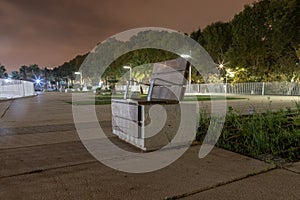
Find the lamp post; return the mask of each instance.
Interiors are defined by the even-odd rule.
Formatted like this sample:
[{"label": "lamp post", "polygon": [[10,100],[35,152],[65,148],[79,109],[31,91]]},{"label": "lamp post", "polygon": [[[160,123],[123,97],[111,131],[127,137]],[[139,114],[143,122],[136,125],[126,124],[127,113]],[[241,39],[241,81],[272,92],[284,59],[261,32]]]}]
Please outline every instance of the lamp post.
[{"label": "lamp post", "polygon": [[82,72],[75,72],[76,75],[80,75],[80,86],[82,86]]},{"label": "lamp post", "polygon": [[227,72],[223,63],[221,63],[220,65],[219,63],[219,68],[222,69],[224,69],[225,73],[225,95],[227,92]]},{"label": "lamp post", "polygon": [[129,81],[131,81],[128,83],[131,83],[132,75],[132,70],[131,66],[123,66],[124,69],[129,69],[130,75]]},{"label": "lamp post", "polygon": [[[188,80],[189,92],[191,91],[191,65],[189,62],[189,76]],[[179,55],[183,58],[190,59],[192,58],[191,55],[191,51],[190,49],[190,54],[189,55],[187,54],[183,54]]]}]

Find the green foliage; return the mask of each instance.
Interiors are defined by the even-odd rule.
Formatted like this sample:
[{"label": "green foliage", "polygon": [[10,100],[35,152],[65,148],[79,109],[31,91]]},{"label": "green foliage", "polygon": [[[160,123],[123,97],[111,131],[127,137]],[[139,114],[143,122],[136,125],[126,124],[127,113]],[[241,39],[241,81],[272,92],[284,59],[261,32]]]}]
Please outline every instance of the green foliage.
[{"label": "green foliage", "polygon": [[230,23],[217,22],[208,26],[204,29],[202,34],[203,40],[203,45],[215,62],[216,62],[224,57],[223,52],[227,52],[230,47],[232,42],[232,38],[231,27]]},{"label": "green foliage", "polygon": [[19,80],[20,78],[19,72],[17,71],[13,71],[9,74],[9,78],[16,80]]},{"label": "green foliage", "polygon": [[58,80],[62,78],[67,78],[71,80],[75,80],[75,72],[78,71],[85,58],[86,58],[87,54],[83,55],[79,55],[77,56],[73,59],[68,62],[66,62],[60,66],[57,67],[53,69],[52,76],[54,78]]},{"label": "green foliage", "polygon": [[19,74],[19,78],[23,80],[31,81],[37,78],[37,77],[41,77],[44,76],[44,73],[42,69],[41,70],[37,64],[31,64],[33,65],[26,66],[24,65],[20,67],[18,74]]},{"label": "green foliage", "polygon": [[5,66],[1,65],[1,62],[0,64],[0,78],[7,78],[8,75],[7,75]]},{"label": "green foliage", "polygon": [[[117,81],[127,70],[122,69],[124,65],[129,65],[133,68],[139,66],[149,63],[153,63],[178,57],[183,52],[187,55],[186,48],[187,42],[183,39],[179,39],[178,34],[180,33],[171,33],[164,31],[149,31],[141,31],[126,41],[119,40],[115,38],[111,38],[97,46],[88,56],[88,59],[82,64],[83,75],[92,79],[105,79],[105,83],[109,77],[113,76]],[[176,54],[161,49],[172,48],[174,45],[178,45],[179,49],[172,49]]]},{"label": "green foliage", "polygon": [[[123,66],[132,66],[133,69],[136,67],[150,63],[153,63],[171,59],[177,57],[173,53],[158,49],[147,48],[145,49],[141,49],[129,52],[125,54],[124,54],[113,61],[106,70],[103,74],[101,78],[106,79],[109,77],[114,76],[116,80],[119,80],[122,75],[129,70],[124,69]],[[147,71],[136,71],[136,72],[133,70],[133,78],[140,80],[141,80],[145,77],[140,73],[148,73],[146,67],[145,70]]]},{"label": "green foliage", "polygon": [[204,40],[201,29],[199,28],[198,30],[191,33],[190,36],[190,37],[199,43],[203,46],[204,42]]},{"label": "green foliage", "polygon": [[[245,6],[244,10],[235,16],[233,20],[228,23],[217,22],[207,26],[201,33],[201,30],[191,33],[190,37],[194,39],[204,46],[216,62],[225,60],[228,64],[225,66],[234,69],[237,67],[245,69],[243,76],[247,73],[253,77],[250,80],[261,81],[283,81],[300,80],[299,58],[300,38],[300,0],[261,0],[249,5]],[[249,81],[249,80],[240,78],[239,82]]]},{"label": "green foliage", "polygon": [[233,44],[231,49],[227,53],[227,58],[233,66],[239,65],[246,68],[254,75],[261,78],[261,81],[267,81],[278,80],[279,76],[273,74],[289,74],[292,76],[286,78],[290,80],[293,76],[295,70],[297,59],[295,48],[299,47],[300,41],[298,37],[299,33],[299,21],[294,18],[300,19],[299,12],[295,12],[300,9],[298,1],[275,0],[275,1],[264,0],[253,4],[252,6],[246,6],[244,11],[235,16],[235,17],[231,23],[232,24]]},{"label": "green foliage", "polygon": [[[275,157],[280,157],[290,161],[299,160],[300,156],[299,145],[300,147],[300,127],[299,125],[300,109],[291,114],[291,110],[285,111],[272,112],[268,111],[262,114],[255,113],[246,116],[242,116],[231,108],[227,116],[222,133],[218,141],[217,146],[236,152],[254,157],[258,157],[265,154],[269,154]],[[209,117],[202,115],[199,130],[196,139],[202,142],[206,133],[209,123]]]}]

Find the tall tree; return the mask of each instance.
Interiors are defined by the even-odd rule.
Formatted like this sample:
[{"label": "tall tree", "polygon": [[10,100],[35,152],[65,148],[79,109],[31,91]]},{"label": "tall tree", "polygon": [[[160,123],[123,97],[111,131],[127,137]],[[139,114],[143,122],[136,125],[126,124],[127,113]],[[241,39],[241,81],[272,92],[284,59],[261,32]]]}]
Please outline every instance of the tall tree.
[{"label": "tall tree", "polygon": [[204,44],[204,40],[201,29],[199,28],[198,30],[191,33],[190,36],[190,37],[202,45]]},{"label": "tall tree", "polygon": [[9,74],[9,78],[16,80],[19,80],[20,79],[20,75],[18,71],[13,71]]},{"label": "tall tree", "polygon": [[22,66],[21,66],[19,70],[20,78],[20,79],[25,80],[27,80],[28,79],[29,67],[24,65]]},{"label": "tall tree", "polygon": [[6,70],[5,66],[3,66],[0,62],[0,78],[6,78],[7,76]]},{"label": "tall tree", "polygon": [[300,38],[299,25],[300,11],[299,0],[263,0],[246,7],[242,12],[235,16],[232,22],[233,43],[232,48],[228,51],[227,56],[233,66],[241,66],[246,68],[253,74],[257,76],[262,80],[266,81],[279,80],[279,74],[285,73],[288,74],[293,74],[295,70],[297,59],[296,50],[299,46]]},{"label": "tall tree", "polygon": [[232,34],[231,27],[230,23],[217,22],[208,26],[204,29],[202,34],[204,47],[215,61],[222,60],[224,59],[224,55],[230,47],[232,42]]}]

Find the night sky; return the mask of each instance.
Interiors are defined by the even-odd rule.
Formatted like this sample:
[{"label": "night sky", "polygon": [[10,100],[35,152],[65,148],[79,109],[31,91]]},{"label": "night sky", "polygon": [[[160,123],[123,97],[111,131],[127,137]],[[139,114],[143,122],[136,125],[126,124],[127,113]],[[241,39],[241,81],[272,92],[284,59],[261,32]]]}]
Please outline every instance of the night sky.
[{"label": "night sky", "polygon": [[133,28],[150,26],[153,27],[162,27],[177,30],[182,32],[189,33],[217,21],[228,21],[232,19],[234,15],[242,10],[245,4],[253,3],[253,0],[170,0],[87,0],[67,0],[63,1],[53,0],[0,0],[0,63],[6,67],[8,71],[17,70],[23,65],[37,64],[41,67],[54,67],[62,64],[80,54],[83,54],[89,51],[98,43],[117,33]]}]

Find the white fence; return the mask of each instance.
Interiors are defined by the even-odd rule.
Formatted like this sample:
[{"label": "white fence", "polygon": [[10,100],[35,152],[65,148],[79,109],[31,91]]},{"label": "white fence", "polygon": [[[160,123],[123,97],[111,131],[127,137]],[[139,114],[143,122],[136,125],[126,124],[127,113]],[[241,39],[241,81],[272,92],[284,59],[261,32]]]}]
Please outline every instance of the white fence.
[{"label": "white fence", "polygon": [[0,98],[5,98],[3,99],[10,98],[17,98],[22,97],[35,95],[34,86],[35,85],[31,82],[18,80],[0,79]]},{"label": "white fence", "polygon": [[[249,82],[245,83],[241,83],[213,84],[193,84],[189,87],[188,85],[185,93],[200,93],[204,94],[217,93],[226,93],[230,94],[255,95],[291,95],[293,96],[300,95],[300,84],[295,82]],[[125,85],[116,85],[116,91],[124,91],[126,87]],[[143,88],[144,92],[147,93],[147,88]],[[133,87],[139,87],[138,85]]]},{"label": "white fence", "polygon": [[216,84],[195,84],[191,85],[191,89],[187,88],[187,92],[192,91],[192,92],[203,93],[212,93],[225,92],[229,94],[260,95],[300,95],[300,85],[299,83],[291,82],[249,82],[247,83],[238,83]]}]

